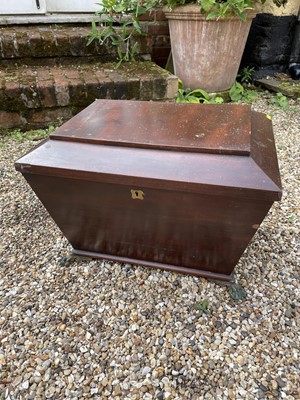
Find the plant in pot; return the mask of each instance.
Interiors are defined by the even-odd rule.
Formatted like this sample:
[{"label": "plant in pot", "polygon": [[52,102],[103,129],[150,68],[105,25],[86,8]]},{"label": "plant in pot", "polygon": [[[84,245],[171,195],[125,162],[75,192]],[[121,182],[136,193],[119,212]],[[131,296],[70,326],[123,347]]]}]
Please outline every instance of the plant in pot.
[{"label": "plant in pot", "polygon": [[[164,10],[169,23],[174,70],[175,74],[182,80],[183,86],[193,89],[201,88],[210,93],[224,91],[230,88],[235,81],[252,20],[256,13],[254,9],[257,3],[263,3],[267,0],[100,0],[99,4],[101,8],[98,12],[101,16],[99,28],[93,21],[89,42],[96,39],[103,43],[109,42],[117,48],[118,66],[121,62],[134,60],[135,56],[136,46],[134,35],[142,32],[139,20],[140,16],[155,7],[165,5]],[[284,5],[288,0],[272,0],[277,6]]]},{"label": "plant in pot", "polygon": [[[252,21],[256,14],[255,7],[257,3],[264,3],[264,0],[168,0],[164,10],[169,23],[174,72],[183,81],[183,85],[192,89],[201,88],[209,92],[220,92],[229,89],[235,81]],[[286,0],[274,0],[279,6]]]}]

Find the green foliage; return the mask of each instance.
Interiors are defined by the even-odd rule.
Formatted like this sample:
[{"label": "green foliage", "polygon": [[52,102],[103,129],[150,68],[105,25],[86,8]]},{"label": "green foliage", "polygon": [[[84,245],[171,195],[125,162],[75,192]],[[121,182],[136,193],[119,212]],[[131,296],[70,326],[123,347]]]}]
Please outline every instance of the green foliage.
[{"label": "green foliage", "polygon": [[234,283],[228,286],[228,290],[230,297],[234,300],[241,300],[247,297],[247,294],[243,286]]},{"label": "green foliage", "polygon": [[292,224],[297,220],[297,216],[295,214],[291,214],[288,218],[288,222]]},{"label": "green foliage", "polygon": [[[224,102],[223,97],[214,95],[208,93],[204,90],[199,88],[199,89],[192,90],[188,88],[183,88],[181,80],[179,82],[179,88],[176,100],[177,103],[193,103],[216,104],[220,104]],[[254,90],[250,90],[245,88],[241,83],[235,82],[229,91],[229,97],[230,101],[235,102],[239,102],[250,103],[258,97],[258,93]],[[225,93],[223,95],[225,98]]]},{"label": "green foliage", "polygon": [[[100,22],[93,21],[87,45],[97,40],[102,44],[111,44],[116,47],[117,57],[119,61],[117,68],[123,61],[134,61],[138,44],[134,39],[134,35],[141,32],[139,17],[155,7],[160,6],[165,3],[171,8],[175,6],[191,3],[199,4],[201,12],[207,15],[207,19],[218,19],[236,15],[246,21],[246,16],[245,11],[253,8],[256,1],[265,2],[265,0],[102,0],[98,3],[101,8],[97,13],[100,17]],[[283,2],[287,0],[272,0],[279,2]]]},{"label": "green foliage", "polygon": [[233,282],[229,282],[216,280],[210,280],[214,283],[219,286],[227,288],[227,290],[232,300],[241,300],[246,298],[247,296],[247,294],[243,286],[239,284]]},{"label": "green foliage", "polygon": [[258,95],[256,91],[247,89],[240,83],[238,82],[234,82],[234,83],[230,89],[229,94],[231,101],[235,102],[239,102],[250,103],[258,97]]},{"label": "green foliage", "polygon": [[287,97],[281,93],[279,91],[276,95],[271,98],[270,97],[269,103],[272,105],[282,108],[283,110],[287,110],[288,106],[289,106]]},{"label": "green foliage", "polygon": [[[176,6],[181,6],[187,4],[199,4],[201,13],[206,14],[208,20],[217,19],[222,19],[231,16],[237,16],[246,21],[246,16],[245,11],[248,10],[253,9],[256,3],[264,4],[266,0],[167,0],[167,4],[171,9]],[[279,7],[286,4],[288,0],[273,0],[274,4],[275,4]]]},{"label": "green foliage", "polygon": [[100,18],[99,28],[95,20],[92,21],[92,29],[89,35],[88,45],[97,39],[102,44],[111,44],[116,47],[118,62],[117,68],[122,62],[130,61],[134,62],[138,44],[134,39],[134,35],[137,33],[141,33],[141,28],[139,20],[139,16],[143,15],[157,3],[159,3],[155,0],[147,0],[143,2],[139,0],[103,0],[97,4],[101,5],[101,10],[96,13],[100,15]]},{"label": "green foliage", "polygon": [[205,13],[208,13],[207,18],[208,20],[215,19],[222,19],[228,16],[235,15],[239,17],[244,21],[246,20],[246,16],[245,11],[253,8],[253,0],[228,0],[220,2],[216,0],[209,0],[210,3],[214,3],[209,6],[209,9],[204,9]]},{"label": "green foliage", "polygon": [[204,314],[210,315],[210,311],[208,309],[209,304],[209,300],[207,299],[205,299],[201,302],[203,303],[197,304],[199,303],[194,304],[194,307],[196,311],[197,311],[199,316],[202,316]]},{"label": "green foliage", "polygon": [[193,103],[218,104],[223,103],[223,98],[218,96],[219,97],[214,97],[210,96],[207,92],[201,89],[198,89],[192,90],[188,88],[183,89],[182,83],[183,82],[179,81],[179,87],[178,94],[176,100],[177,103]]},{"label": "green foliage", "polygon": [[10,137],[17,141],[23,141],[23,134],[20,129],[16,129],[12,131],[9,131],[5,132],[3,136],[6,137]]},{"label": "green foliage", "polygon": [[201,13],[206,14],[208,19],[221,19],[225,18],[229,16],[239,16],[242,20],[246,20],[246,16],[245,11],[249,10],[254,8],[254,4],[258,1],[261,3],[265,3],[265,0],[206,0],[167,0],[167,3],[170,8],[181,5],[193,3],[199,5]]},{"label": "green foliage", "polygon": [[1,143],[4,144],[7,139],[11,138],[16,141],[18,142],[22,142],[26,140],[35,141],[41,140],[49,136],[49,134],[55,130],[55,126],[50,126],[46,129],[31,130],[24,132],[23,132],[19,129],[11,130],[7,130],[0,132]]},{"label": "green foliage", "polygon": [[238,81],[241,83],[250,83],[252,80],[252,75],[255,69],[254,67],[244,67],[239,73],[237,76]]}]

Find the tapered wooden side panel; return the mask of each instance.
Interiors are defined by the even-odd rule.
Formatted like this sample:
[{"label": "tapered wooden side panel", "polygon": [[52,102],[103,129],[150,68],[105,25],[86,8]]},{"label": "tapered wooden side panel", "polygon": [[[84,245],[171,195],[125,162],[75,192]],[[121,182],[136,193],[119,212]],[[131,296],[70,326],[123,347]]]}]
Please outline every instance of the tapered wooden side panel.
[{"label": "tapered wooden side panel", "polygon": [[[213,196],[143,187],[120,185],[30,174],[24,174],[26,179],[69,241],[74,249],[116,256],[122,259],[143,260],[164,265],[184,266],[189,269],[204,270],[229,276],[259,225],[272,205],[272,201],[256,201],[231,197]],[[142,199],[132,197],[132,191],[140,191]]]},{"label": "tapered wooden side panel", "polygon": [[277,157],[274,135],[273,134],[272,124],[268,117],[264,114],[256,112],[253,112],[252,117],[252,126],[253,128],[251,138],[251,157],[266,175],[271,178],[273,182],[277,185],[278,189],[279,199],[281,198],[281,189],[282,189]]}]

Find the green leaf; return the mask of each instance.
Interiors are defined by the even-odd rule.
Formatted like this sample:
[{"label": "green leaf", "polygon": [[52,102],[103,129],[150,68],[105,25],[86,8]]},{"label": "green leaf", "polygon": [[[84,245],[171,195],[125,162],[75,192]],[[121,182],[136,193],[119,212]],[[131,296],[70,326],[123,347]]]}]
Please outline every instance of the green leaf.
[{"label": "green leaf", "polygon": [[230,297],[234,300],[240,300],[247,297],[247,294],[245,290],[242,285],[236,284],[232,284],[228,286],[228,290]]},{"label": "green leaf", "polygon": [[240,18],[241,20],[245,22],[247,19],[247,17],[245,13],[243,12],[238,12],[237,14]]},{"label": "green leaf", "polygon": [[205,13],[207,13],[211,10],[214,5],[215,1],[213,0],[201,0],[201,7]]},{"label": "green leaf", "polygon": [[218,11],[214,11],[214,12],[209,13],[206,18],[208,20],[214,20],[220,17],[220,13]]},{"label": "green leaf", "polygon": [[186,102],[189,103],[198,104],[200,101],[201,100],[197,97],[193,96],[189,96],[186,98]]},{"label": "green leaf", "polygon": [[136,19],[134,19],[133,22],[133,26],[139,34],[140,32],[141,34],[141,29],[139,21]]},{"label": "green leaf", "polygon": [[289,216],[288,221],[288,222],[292,224],[296,221],[297,217],[293,214]]},{"label": "green leaf", "polygon": [[95,34],[97,33],[97,28],[95,20],[93,18],[92,23],[92,33]]},{"label": "green leaf", "polygon": [[199,98],[202,98],[208,100],[210,99],[209,94],[205,91],[201,89],[196,89],[192,91],[188,94],[194,96],[195,96]]},{"label": "green leaf", "polygon": [[217,97],[213,99],[216,104],[220,104],[224,103],[224,99],[221,97]]},{"label": "green leaf", "polygon": [[120,48],[117,48],[117,51],[120,62],[123,58],[123,56]]},{"label": "green leaf", "polygon": [[234,82],[234,83],[230,89],[229,94],[230,98],[233,102],[237,102],[240,101],[244,92],[244,88],[243,87],[240,83],[236,82]]},{"label": "green leaf", "polygon": [[199,311],[202,316],[202,313],[207,313],[207,314],[209,313],[208,308],[209,304],[209,300],[207,299],[205,299],[201,302],[203,303],[197,304],[199,303],[194,304],[194,308],[198,311]]},{"label": "green leaf", "polygon": [[182,80],[178,79],[178,86],[179,90],[182,90],[183,88],[183,84]]}]

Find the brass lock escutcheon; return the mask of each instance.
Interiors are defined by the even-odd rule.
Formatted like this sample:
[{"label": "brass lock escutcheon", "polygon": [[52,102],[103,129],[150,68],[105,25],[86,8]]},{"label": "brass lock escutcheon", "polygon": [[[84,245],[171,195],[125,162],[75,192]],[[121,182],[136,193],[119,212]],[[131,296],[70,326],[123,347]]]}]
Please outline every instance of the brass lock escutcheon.
[{"label": "brass lock escutcheon", "polygon": [[132,189],[131,190],[131,195],[132,199],[144,200],[144,196],[145,196],[144,192],[142,190]]}]

